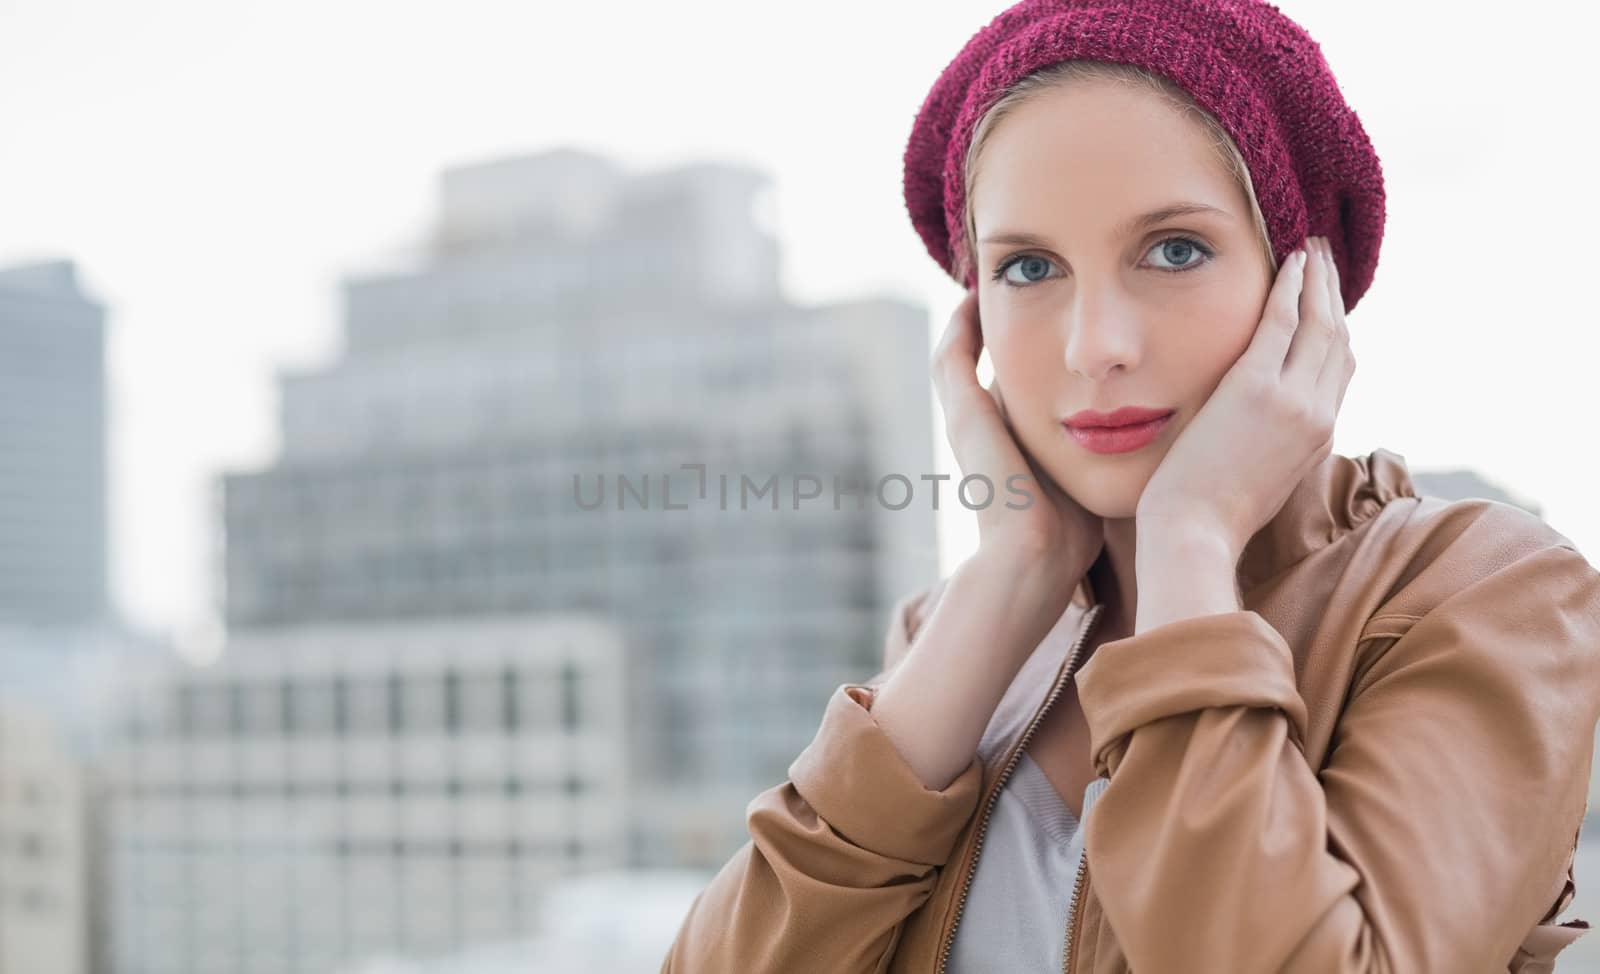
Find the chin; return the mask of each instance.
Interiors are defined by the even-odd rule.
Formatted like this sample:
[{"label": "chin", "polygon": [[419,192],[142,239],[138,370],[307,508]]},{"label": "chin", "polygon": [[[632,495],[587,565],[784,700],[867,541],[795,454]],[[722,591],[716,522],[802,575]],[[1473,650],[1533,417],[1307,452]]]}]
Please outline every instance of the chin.
[{"label": "chin", "polygon": [[1079,503],[1093,514],[1105,520],[1118,520],[1134,518],[1137,510],[1138,496],[1129,498],[1121,497],[1115,497],[1102,501],[1098,500],[1091,502],[1080,499]]},{"label": "chin", "polygon": [[[1108,520],[1133,519],[1150,473],[1146,470],[1122,471],[1077,469],[1077,476],[1066,489],[1068,494],[1082,506],[1096,516]],[[1058,478],[1056,483],[1065,485],[1070,482]]]},{"label": "chin", "polygon": [[1152,444],[1148,451],[1152,454],[1142,462],[1132,462],[1134,457],[1100,456],[1066,442],[1052,444],[1048,451],[1034,451],[1033,456],[1039,460],[1045,472],[1075,501],[1095,516],[1108,520],[1133,519],[1146,484],[1165,454],[1154,454],[1160,444]]},{"label": "chin", "polygon": [[1134,518],[1140,496],[1140,489],[1128,490],[1125,485],[1113,482],[1104,482],[1097,484],[1075,484],[1064,488],[1070,497],[1095,516],[1110,520]]}]

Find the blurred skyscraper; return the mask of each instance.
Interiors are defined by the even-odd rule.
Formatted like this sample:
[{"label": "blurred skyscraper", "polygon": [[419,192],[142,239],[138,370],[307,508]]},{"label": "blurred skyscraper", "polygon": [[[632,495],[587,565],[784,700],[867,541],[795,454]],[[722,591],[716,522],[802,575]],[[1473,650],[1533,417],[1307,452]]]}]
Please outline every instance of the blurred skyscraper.
[{"label": "blurred skyscraper", "polygon": [[[934,473],[926,309],[887,299],[798,308],[780,295],[777,245],[753,215],[767,177],[741,167],[707,164],[634,175],[585,152],[557,151],[447,171],[432,255],[418,268],[346,282],[345,356],[329,367],[281,378],[282,457],[271,469],[224,478],[226,620],[234,630],[305,623],[586,610],[613,620],[624,634],[631,864],[713,866],[747,839],[743,808],[756,792],[778,781],[814,731],[831,688],[876,672],[890,603],[936,576],[935,516],[922,475]],[[904,476],[917,491],[904,510],[891,510],[870,493],[879,476]],[[791,477],[813,475],[823,495],[795,508]],[[741,509],[741,478],[776,487]],[[869,487],[832,503],[833,476]],[[622,491],[618,476],[649,492],[648,510]],[[905,486],[889,485],[885,503],[899,504]]]},{"label": "blurred skyscraper", "polygon": [[0,974],[92,974],[103,969],[102,805],[95,761],[103,742],[102,718],[126,650],[138,641],[115,620],[108,597],[105,309],[81,289],[74,262],[62,258],[0,269]]},{"label": "blurred skyscraper", "polygon": [[79,756],[64,748],[59,728],[37,710],[13,703],[0,706],[0,974],[22,974],[43,969],[67,974],[88,974],[93,971],[91,942],[96,894],[91,818],[93,812],[92,777],[86,774]]},{"label": "blurred skyscraper", "polygon": [[[919,308],[880,299],[800,309],[779,296],[776,246],[752,214],[765,177],[740,168],[704,164],[635,177],[589,154],[564,151],[447,171],[431,252],[418,268],[346,283],[345,356],[331,367],[282,377],[282,455],[271,468],[220,480],[227,648],[220,663],[199,670],[177,663],[129,688],[122,743],[108,764],[112,955],[119,973],[185,970],[325,974],[333,965],[392,955],[423,956],[533,936],[579,942],[537,922],[540,893],[563,877],[639,865],[714,867],[747,840],[744,809],[756,792],[779,780],[813,733],[832,688],[877,672],[890,603],[936,576],[932,444],[926,316]],[[814,497],[795,504],[794,475]]]},{"label": "blurred skyscraper", "polygon": [[301,625],[251,630],[232,639],[220,662],[199,668],[176,660],[127,680],[122,745],[108,764],[112,957],[116,974],[214,971],[232,974],[326,974],[347,964],[381,956],[437,957],[470,945],[523,940],[542,930],[541,903],[546,887],[563,877],[619,867],[625,855],[626,814],[619,636],[604,620],[548,615]]},{"label": "blurred skyscraper", "polygon": [[0,624],[0,974],[96,974],[106,970],[106,917],[110,891],[105,880],[104,792],[99,762],[107,747],[107,714],[113,710],[123,678],[155,660],[163,647],[132,634],[108,627],[21,627]]},{"label": "blurred skyscraper", "polygon": [[72,261],[58,260],[0,269],[0,624],[101,624],[107,615],[106,411],[103,307],[81,290]]}]

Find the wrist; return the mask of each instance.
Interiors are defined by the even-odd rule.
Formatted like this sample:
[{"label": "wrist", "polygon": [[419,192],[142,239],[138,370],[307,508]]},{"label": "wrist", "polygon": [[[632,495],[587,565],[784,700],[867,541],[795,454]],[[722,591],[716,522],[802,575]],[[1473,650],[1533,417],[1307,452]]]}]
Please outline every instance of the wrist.
[{"label": "wrist", "polygon": [[1151,567],[1179,562],[1191,564],[1196,563],[1225,564],[1230,571],[1236,568],[1242,550],[1221,532],[1192,519],[1140,517],[1136,519],[1136,569],[1143,563],[1149,563]]},{"label": "wrist", "polygon": [[1004,579],[1025,589],[1049,592],[1065,588],[1064,600],[1068,600],[1087,569],[1087,565],[1074,564],[1074,559],[1066,552],[1050,552],[996,544],[987,545],[981,543],[970,558],[989,576]]},{"label": "wrist", "polygon": [[998,547],[986,548],[981,544],[963,567],[963,573],[986,579],[985,587],[996,593],[1004,593],[1004,600],[1015,612],[1052,623],[1065,610],[1087,569],[1070,566],[1065,558]]},{"label": "wrist", "polygon": [[1142,525],[1137,534],[1136,571],[1138,597],[1134,632],[1138,634],[1183,619],[1241,610],[1242,604],[1236,573],[1238,556],[1232,547],[1214,534],[1196,531],[1173,530],[1162,533],[1148,533]]}]

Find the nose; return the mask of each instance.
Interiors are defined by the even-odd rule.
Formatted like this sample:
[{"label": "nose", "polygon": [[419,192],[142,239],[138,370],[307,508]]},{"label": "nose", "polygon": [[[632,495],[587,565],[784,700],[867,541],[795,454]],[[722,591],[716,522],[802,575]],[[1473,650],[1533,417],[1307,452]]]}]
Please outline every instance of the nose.
[{"label": "nose", "polygon": [[1137,366],[1141,353],[1142,334],[1136,310],[1114,287],[1096,286],[1079,282],[1074,298],[1063,314],[1065,364],[1068,370],[1090,381],[1099,382],[1119,366],[1125,371]]}]

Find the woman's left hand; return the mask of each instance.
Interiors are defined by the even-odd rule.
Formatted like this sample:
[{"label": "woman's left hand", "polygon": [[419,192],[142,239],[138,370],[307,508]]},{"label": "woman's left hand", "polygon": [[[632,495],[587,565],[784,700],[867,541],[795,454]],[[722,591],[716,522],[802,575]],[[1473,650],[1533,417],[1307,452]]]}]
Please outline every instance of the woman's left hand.
[{"label": "woman's left hand", "polygon": [[1237,559],[1252,536],[1276,514],[1300,480],[1330,454],[1336,417],[1355,367],[1335,268],[1325,238],[1313,237],[1281,266],[1253,339],[1161,461],[1142,493],[1136,512],[1137,534],[1179,532],[1209,534]]}]

